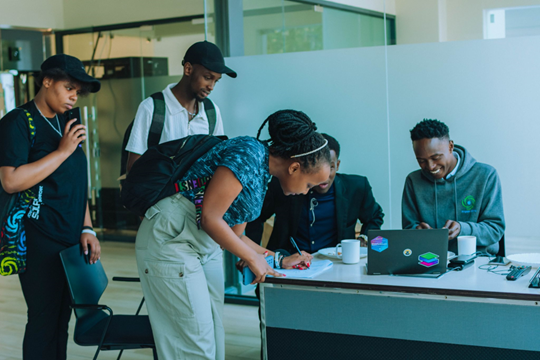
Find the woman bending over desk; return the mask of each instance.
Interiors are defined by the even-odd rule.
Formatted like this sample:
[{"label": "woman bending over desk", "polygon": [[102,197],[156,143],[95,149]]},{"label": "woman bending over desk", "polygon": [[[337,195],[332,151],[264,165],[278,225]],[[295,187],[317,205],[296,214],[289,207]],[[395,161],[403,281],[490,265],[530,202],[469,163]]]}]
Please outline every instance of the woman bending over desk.
[{"label": "woman bending over desk", "polygon": [[[264,257],[269,252],[243,235],[246,224],[259,216],[269,180],[274,176],[278,178],[285,194],[305,194],[311,188],[325,181],[330,174],[330,156],[326,141],[316,130],[316,126],[303,112],[284,110],[272,114],[261,126],[256,139],[248,136],[234,138],[220,143],[193,164],[180,181],[182,191],[160,201],[146,212],[136,238],[137,263],[159,359],[224,359],[224,331],[222,321],[224,298],[224,281],[222,261],[222,248],[243,259],[256,276],[254,283],[264,282],[266,275],[282,276],[267,264]],[[259,140],[261,131],[268,122],[270,139],[265,141]],[[307,255],[297,255],[294,263],[305,265],[311,258]]]}]

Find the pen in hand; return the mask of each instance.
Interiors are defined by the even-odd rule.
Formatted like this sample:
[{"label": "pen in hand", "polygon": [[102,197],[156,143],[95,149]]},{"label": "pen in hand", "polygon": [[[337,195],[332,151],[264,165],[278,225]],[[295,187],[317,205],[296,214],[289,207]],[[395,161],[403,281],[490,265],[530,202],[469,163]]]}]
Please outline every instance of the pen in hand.
[{"label": "pen in hand", "polygon": [[[302,255],[302,254],[300,250],[292,236],[291,235],[290,240],[292,244],[295,248],[301,257]],[[308,263],[307,268],[309,268],[309,264]]]}]

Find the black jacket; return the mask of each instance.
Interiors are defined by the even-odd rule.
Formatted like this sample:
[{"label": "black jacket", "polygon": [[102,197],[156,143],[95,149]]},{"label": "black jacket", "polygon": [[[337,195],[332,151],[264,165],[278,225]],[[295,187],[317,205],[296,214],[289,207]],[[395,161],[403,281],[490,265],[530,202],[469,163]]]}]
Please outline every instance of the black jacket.
[{"label": "black jacket", "polygon": [[[343,239],[354,239],[357,220],[361,220],[362,226],[361,233],[365,234],[368,229],[380,229],[384,215],[381,207],[375,200],[369,182],[365,176],[342,174],[337,173],[334,181],[337,225],[337,238],[334,245]],[[306,203],[305,195],[285,196],[277,178],[275,176],[269,184],[261,213],[258,219],[247,224],[246,235],[256,243],[260,243],[262,235],[264,222],[275,213],[274,227],[267,248],[271,250],[282,249],[294,252],[289,237],[295,237],[297,232],[302,208]]]}]

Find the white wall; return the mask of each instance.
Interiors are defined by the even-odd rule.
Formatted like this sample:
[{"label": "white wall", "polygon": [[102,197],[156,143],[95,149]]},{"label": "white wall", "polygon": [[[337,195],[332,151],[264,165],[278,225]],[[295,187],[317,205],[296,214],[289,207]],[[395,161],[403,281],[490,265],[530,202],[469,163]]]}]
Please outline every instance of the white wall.
[{"label": "white wall", "polygon": [[[536,158],[538,151],[536,139],[540,131],[540,103],[537,99],[540,70],[536,63],[540,56],[540,36],[484,41],[453,42],[394,46],[388,48],[390,116],[390,142],[387,132],[384,47],[349,49],[231,58],[226,61],[239,74],[237,79],[224,78],[211,96],[221,108],[227,135],[255,135],[259,126],[267,116],[278,109],[291,108],[305,111],[317,124],[320,131],[334,135],[342,145],[342,172],[368,175],[377,199],[387,214],[385,228],[398,228],[401,224],[401,194],[406,174],[418,168],[413,153],[408,131],[425,117],[437,118],[447,123],[457,144],[465,145],[477,160],[495,166],[501,177],[507,223],[507,234],[511,237],[538,237],[534,221],[540,217],[540,188],[537,184],[540,174]],[[388,168],[388,147],[390,143],[390,172]]]},{"label": "white wall", "polygon": [[396,0],[396,30],[397,44],[422,43],[439,42],[439,2],[436,0]]},{"label": "white wall", "polygon": [[387,14],[396,14],[396,0],[387,0],[385,1],[381,0],[328,0],[331,2],[360,8],[384,13],[385,9]]},{"label": "white wall", "polygon": [[14,26],[34,28],[53,29],[62,29],[64,26],[64,19],[63,0],[0,0],[0,26]]},{"label": "white wall", "polygon": [[[540,0],[395,0],[397,44],[405,44],[444,41],[455,41],[483,39],[483,13],[485,9],[531,6],[540,6]],[[439,36],[442,31],[443,37]]]},{"label": "white wall", "polygon": [[511,7],[534,6],[540,5],[540,0],[473,0],[447,0],[447,9],[448,41],[461,40],[483,39],[483,9],[506,8]]},{"label": "white wall", "polygon": [[[197,14],[203,14],[204,9],[203,0],[90,0],[63,0],[64,12],[64,21],[66,29],[76,28],[132,22],[153,19],[168,18],[192,15]],[[208,8],[209,12],[213,12],[213,1],[208,1]]]}]

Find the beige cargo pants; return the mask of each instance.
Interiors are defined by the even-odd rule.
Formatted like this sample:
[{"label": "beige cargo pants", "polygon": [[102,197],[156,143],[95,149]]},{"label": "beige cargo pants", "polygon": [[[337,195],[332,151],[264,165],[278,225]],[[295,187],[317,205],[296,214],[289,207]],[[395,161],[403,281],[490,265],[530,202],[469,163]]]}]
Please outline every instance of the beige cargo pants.
[{"label": "beige cargo pants", "polygon": [[136,255],[141,284],[156,344],[159,359],[224,359],[225,353],[224,331],[222,321],[224,298],[224,280],[222,264],[222,251],[206,232],[197,229],[195,218],[195,205],[178,193],[177,194],[162,200],[148,210],[138,232],[136,239]]}]

